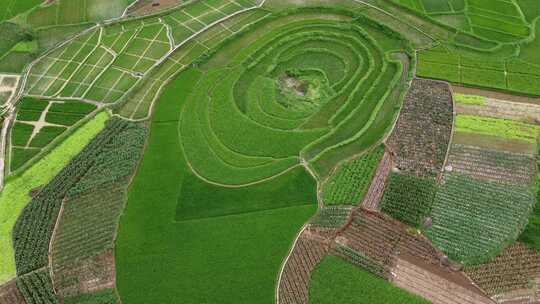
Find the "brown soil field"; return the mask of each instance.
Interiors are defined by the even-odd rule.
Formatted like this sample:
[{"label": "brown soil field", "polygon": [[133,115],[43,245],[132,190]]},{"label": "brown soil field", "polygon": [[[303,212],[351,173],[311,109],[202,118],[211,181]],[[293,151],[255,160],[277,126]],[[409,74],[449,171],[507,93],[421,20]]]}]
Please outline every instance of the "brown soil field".
[{"label": "brown soil field", "polygon": [[328,252],[330,243],[329,235],[328,231],[313,229],[307,227],[299,237],[283,269],[280,282],[278,295],[280,304],[309,304],[309,283],[311,273],[317,265]]},{"label": "brown soil field", "polygon": [[[469,282],[467,282],[465,277],[456,273],[449,274],[441,271],[436,267],[434,267],[417,258],[405,255],[397,258],[395,266],[392,270],[394,276],[393,283],[397,286],[419,295],[435,304],[490,304],[495,302],[485,296]],[[453,276],[453,280],[449,280],[449,276]],[[459,280],[460,284],[456,283],[454,280]]]},{"label": "brown soil field", "polygon": [[112,250],[107,250],[90,258],[68,264],[60,269],[54,269],[53,274],[53,285],[55,290],[60,297],[74,296],[99,290],[106,288],[115,288],[115,271],[114,256]]},{"label": "brown soil field", "polygon": [[16,280],[13,280],[0,286],[0,304],[26,304],[26,302],[22,294],[18,288],[16,284]]}]

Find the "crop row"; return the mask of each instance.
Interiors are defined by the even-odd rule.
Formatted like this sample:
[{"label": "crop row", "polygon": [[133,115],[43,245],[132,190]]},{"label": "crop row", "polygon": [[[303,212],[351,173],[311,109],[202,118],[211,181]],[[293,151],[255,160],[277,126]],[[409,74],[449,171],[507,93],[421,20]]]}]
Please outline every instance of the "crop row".
[{"label": "crop row", "polygon": [[370,151],[369,151],[357,158],[349,161],[338,167],[336,171],[323,186],[323,200],[325,204],[330,205],[338,204],[356,205],[362,202],[376,172],[378,165],[384,154],[384,147],[380,146]]},{"label": "crop row", "polygon": [[[119,173],[123,173],[123,169],[107,171],[111,168],[106,167],[101,163],[104,156],[120,162],[131,159],[132,163],[136,161],[134,153],[108,155],[110,147],[125,143],[125,139],[116,136],[132,124],[118,119],[112,119],[104,130],[100,133],[48,184],[39,192],[25,208],[15,224],[13,235],[16,265],[18,274],[24,274],[40,268],[48,263],[48,250],[49,242],[63,200],[67,196],[89,188],[89,186],[98,185],[104,181],[117,181],[120,177]],[[107,172],[107,177],[83,179],[86,181],[79,185],[79,181],[87,175],[96,172]]]},{"label": "crop row", "polygon": [[403,105],[396,127],[388,140],[388,144],[395,154],[398,169],[421,176],[434,176],[442,169],[450,139],[453,119],[452,98],[448,85],[429,80],[415,79]]},{"label": "crop row", "polygon": [[521,122],[504,119],[487,117],[483,117],[468,115],[458,115],[456,119],[456,131],[460,132],[481,134],[484,135],[495,136],[508,139],[522,140],[531,143],[536,143],[537,139],[540,135],[540,126]]},{"label": "crop row", "polygon": [[279,302],[285,304],[308,303],[308,299],[309,285],[311,273],[316,266],[328,252],[328,248],[318,240],[312,238],[305,231],[298,239],[283,269],[278,289]]},{"label": "crop row", "polygon": [[43,269],[34,271],[30,273],[24,275],[18,278],[17,285],[21,291],[24,297],[27,304],[58,304],[59,302],[54,292],[51,280],[49,275],[48,268]]},{"label": "crop row", "polygon": [[533,95],[539,95],[540,93],[537,84],[540,78],[537,66],[518,59],[505,60],[492,56],[488,58],[460,56],[445,50],[436,49],[419,52],[419,57],[417,74],[422,77],[426,77],[445,80],[455,83],[500,89]]},{"label": "crop row", "polygon": [[437,266],[440,262],[440,255],[427,239],[420,235],[409,231],[406,226],[381,213],[373,213],[366,211],[358,211],[355,215],[351,225],[346,228],[342,235],[345,238],[340,243],[368,257],[373,261],[382,266],[390,266],[394,261],[396,254],[407,254],[423,260],[427,263]]},{"label": "crop row", "polygon": [[437,247],[443,251],[451,258],[469,265],[476,264],[488,260],[497,254],[508,244],[514,241],[525,226],[530,212],[535,202],[535,198],[528,187],[504,185],[496,182],[483,181],[455,173],[447,173],[444,178],[444,183],[439,189],[435,198],[431,215],[433,225],[426,230],[427,235]]},{"label": "crop row", "polygon": [[506,249],[494,259],[478,265],[465,268],[465,271],[478,286],[492,296],[515,290],[532,288],[531,281],[540,276],[540,252],[533,249],[520,242],[517,242]]},{"label": "crop row", "polygon": [[392,169],[394,165],[392,157],[389,152],[385,152],[380,162],[375,175],[372,180],[369,188],[362,203],[362,207],[368,210],[378,211],[380,208],[379,204],[383,196],[386,185]]},{"label": "crop row", "polygon": [[317,226],[326,227],[337,227],[341,226],[345,224],[350,213],[352,208],[351,207],[333,206],[328,206],[321,208],[318,212],[310,222],[310,224]]},{"label": "crop row", "polygon": [[500,182],[508,184],[523,185],[532,185],[535,177],[536,169],[536,160],[532,157],[528,155],[509,152],[485,149],[479,147],[454,144],[451,149],[449,157],[449,163],[454,171],[477,178]]},{"label": "crop row", "polygon": [[101,290],[82,295],[65,298],[63,302],[65,304],[118,304],[120,301],[114,290],[109,288]]},{"label": "crop row", "polygon": [[387,186],[384,192],[383,198],[380,205],[382,211],[390,215],[397,220],[415,227],[421,227],[424,223],[431,212],[433,202],[437,189],[437,184],[435,179],[431,178],[423,178],[405,173],[392,173]]},{"label": "crop row", "polygon": [[374,261],[369,257],[348,247],[340,245],[338,245],[333,248],[332,249],[331,253],[341,257],[352,264],[364,269],[369,272],[380,277],[388,279],[391,277],[390,270],[386,265],[382,265]]}]

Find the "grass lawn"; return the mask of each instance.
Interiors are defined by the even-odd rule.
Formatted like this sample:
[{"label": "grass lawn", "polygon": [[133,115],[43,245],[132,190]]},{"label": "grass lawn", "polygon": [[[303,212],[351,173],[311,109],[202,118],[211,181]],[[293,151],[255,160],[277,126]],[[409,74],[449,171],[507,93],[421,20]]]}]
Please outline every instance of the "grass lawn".
[{"label": "grass lawn", "polygon": [[0,284],[5,282],[14,277],[16,273],[14,256],[11,235],[13,226],[22,210],[30,200],[29,191],[37,187],[47,184],[75,155],[79,153],[90,140],[103,128],[108,117],[107,113],[101,113],[78,129],[68,138],[38,162],[20,175],[8,180],[3,191],[0,195]]},{"label": "grass lawn", "polygon": [[402,289],[396,287],[387,281],[361,269],[335,256],[326,256],[316,268],[312,274],[309,288],[310,304],[332,304],[336,303],[343,304],[380,304],[397,303],[418,304],[431,303]]}]

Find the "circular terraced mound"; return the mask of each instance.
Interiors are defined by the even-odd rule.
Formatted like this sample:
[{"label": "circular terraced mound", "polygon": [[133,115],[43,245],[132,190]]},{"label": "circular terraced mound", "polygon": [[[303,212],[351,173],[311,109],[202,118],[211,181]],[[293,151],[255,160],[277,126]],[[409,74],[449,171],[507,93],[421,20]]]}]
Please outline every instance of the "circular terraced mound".
[{"label": "circular terraced mound", "polygon": [[319,178],[325,178],[339,162],[362,152],[381,141],[394,122],[401,103],[400,93],[406,83],[410,67],[409,58],[405,53],[406,43],[389,30],[362,18],[355,18],[347,12],[322,13],[314,10],[302,10],[271,18],[257,24],[241,36],[231,39],[207,61],[199,66],[207,73],[198,84],[183,110],[180,127],[180,134],[188,163],[200,178],[221,185],[243,185],[263,181],[283,173],[300,164],[306,165]]}]

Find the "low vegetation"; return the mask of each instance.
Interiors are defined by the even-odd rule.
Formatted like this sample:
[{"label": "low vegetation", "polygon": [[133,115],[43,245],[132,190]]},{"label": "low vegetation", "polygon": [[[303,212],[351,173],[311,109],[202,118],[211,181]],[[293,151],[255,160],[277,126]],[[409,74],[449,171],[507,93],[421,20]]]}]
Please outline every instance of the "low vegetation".
[{"label": "low vegetation", "polygon": [[325,183],[323,189],[323,200],[326,205],[356,205],[361,203],[371,183],[378,165],[384,153],[384,147],[380,146],[355,159],[346,162],[342,165],[338,167],[337,171]]},{"label": "low vegetation", "polygon": [[361,270],[338,257],[332,256],[328,256],[322,260],[313,273],[310,284],[310,299],[309,303],[327,304],[334,303],[366,303],[375,304],[398,303],[429,303],[429,302],[394,286],[385,280],[374,275],[366,271]]},{"label": "low vegetation", "polygon": [[488,182],[455,173],[445,174],[444,182],[435,198],[431,215],[434,224],[425,232],[436,246],[447,254],[451,259],[472,265],[487,261],[501,252],[501,250],[517,239],[520,233],[527,223],[527,219],[536,201],[535,197],[528,187],[522,185],[518,186],[503,186],[496,182]]},{"label": "low vegetation", "polygon": [[437,189],[437,184],[435,180],[428,178],[420,178],[413,175],[392,173],[389,180],[387,187],[384,191],[384,195],[380,205],[382,211],[390,215],[400,221],[415,227],[422,227],[427,218],[430,214]]},{"label": "low vegetation", "polygon": [[[23,173],[8,180],[0,196],[0,207],[1,227],[0,231],[3,239],[11,239],[12,231],[19,216],[25,207],[31,200],[30,194],[32,190],[36,189],[45,185],[68,164],[73,157],[83,150],[84,146],[104,127],[105,123],[108,118],[107,114],[103,113],[98,115],[76,131],[73,135],[67,139],[42,159]],[[11,242],[0,242],[0,262],[0,282],[5,282],[16,275],[14,250]]]}]

